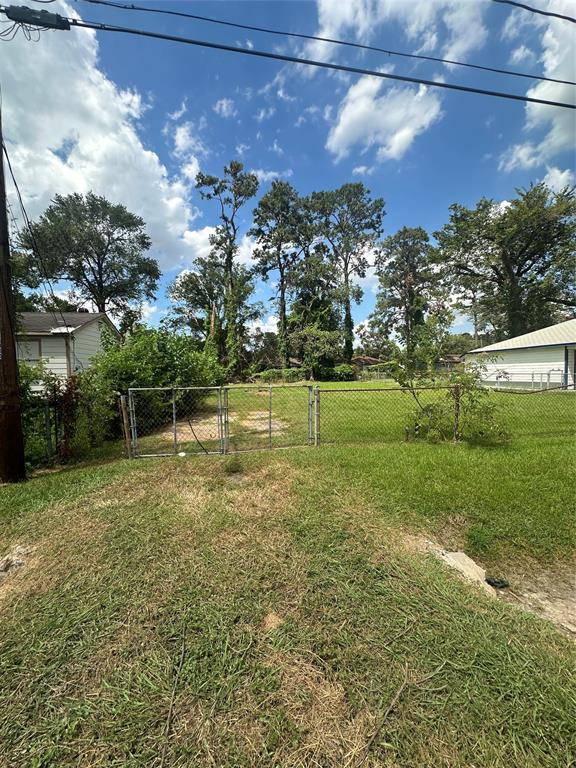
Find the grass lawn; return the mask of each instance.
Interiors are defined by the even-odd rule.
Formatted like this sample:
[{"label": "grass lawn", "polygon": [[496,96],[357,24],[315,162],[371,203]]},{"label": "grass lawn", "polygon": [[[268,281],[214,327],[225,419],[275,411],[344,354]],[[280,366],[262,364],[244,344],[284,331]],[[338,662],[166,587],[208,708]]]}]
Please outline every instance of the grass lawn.
[{"label": "grass lawn", "polygon": [[417,533],[460,543],[492,569],[568,567],[576,549],[573,526],[573,438],[561,434],[520,438],[499,449],[384,441],[241,455],[113,461],[36,476],[26,485],[0,488],[0,557],[17,543],[33,547],[24,566],[0,583],[0,766],[157,766],[376,768],[452,767],[566,768],[576,761],[576,655],[573,641],[543,619],[481,593],[408,544]]}]

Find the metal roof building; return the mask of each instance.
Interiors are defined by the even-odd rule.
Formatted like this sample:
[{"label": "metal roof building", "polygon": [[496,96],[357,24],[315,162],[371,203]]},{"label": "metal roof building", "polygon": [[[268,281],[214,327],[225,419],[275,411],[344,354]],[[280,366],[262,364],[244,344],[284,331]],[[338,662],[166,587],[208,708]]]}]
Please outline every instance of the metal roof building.
[{"label": "metal roof building", "polygon": [[484,369],[481,377],[487,384],[495,386],[512,386],[522,388],[546,388],[562,386],[576,389],[576,319],[571,319],[564,322],[473,350],[466,355],[467,361],[475,361],[481,363]]}]

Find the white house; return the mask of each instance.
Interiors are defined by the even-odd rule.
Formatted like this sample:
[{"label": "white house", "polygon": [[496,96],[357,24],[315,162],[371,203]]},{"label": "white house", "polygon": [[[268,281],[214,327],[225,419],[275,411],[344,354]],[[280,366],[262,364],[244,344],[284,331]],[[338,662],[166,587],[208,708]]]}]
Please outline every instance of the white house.
[{"label": "white house", "polygon": [[466,355],[466,362],[481,362],[485,370],[482,376],[484,382],[491,386],[505,386],[529,389],[536,389],[562,386],[576,389],[575,361],[576,355],[576,318],[504,341],[473,350]]},{"label": "white house", "polygon": [[43,361],[47,370],[51,371],[63,379],[90,367],[91,359],[102,349],[102,332],[105,325],[118,332],[105,313],[73,312],[53,313],[25,312],[19,314],[20,328],[16,335],[18,358],[32,364]]}]

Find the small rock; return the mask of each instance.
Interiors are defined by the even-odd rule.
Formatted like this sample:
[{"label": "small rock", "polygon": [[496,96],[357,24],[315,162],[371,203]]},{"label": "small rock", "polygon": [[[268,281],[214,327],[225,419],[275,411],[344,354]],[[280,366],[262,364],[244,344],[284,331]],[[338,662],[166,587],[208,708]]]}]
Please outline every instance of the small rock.
[{"label": "small rock", "polygon": [[468,580],[478,584],[491,596],[496,596],[496,591],[490,584],[486,583],[486,575],[485,570],[478,565],[478,564],[462,551],[449,552],[442,550],[437,550],[431,547],[430,551],[452,568],[456,570]]},{"label": "small rock", "polygon": [[487,584],[497,589],[502,589],[509,588],[510,584],[506,578],[497,576],[487,575],[485,580]]},{"label": "small rock", "polygon": [[5,577],[10,571],[17,570],[25,564],[25,558],[33,551],[33,547],[19,545],[15,545],[12,549],[4,558],[0,559],[0,577]]}]

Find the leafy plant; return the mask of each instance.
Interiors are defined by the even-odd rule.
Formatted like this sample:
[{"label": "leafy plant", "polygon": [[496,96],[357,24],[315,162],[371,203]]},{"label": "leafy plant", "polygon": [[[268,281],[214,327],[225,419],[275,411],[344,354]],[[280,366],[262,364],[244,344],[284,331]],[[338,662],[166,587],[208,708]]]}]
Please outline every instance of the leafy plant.
[{"label": "leafy plant", "polygon": [[353,366],[348,364],[339,364],[334,367],[333,372],[333,381],[354,381],[356,378],[356,372]]},{"label": "leafy plant", "polygon": [[480,445],[496,445],[506,443],[509,438],[508,432],[499,421],[497,406],[491,399],[489,390],[479,386],[480,372],[475,368],[457,373],[449,379],[448,387],[437,391],[442,393],[434,402],[424,404],[422,398],[423,392],[413,387],[409,389],[417,405],[412,422],[407,429],[407,437],[426,439],[432,442],[452,441]]}]

